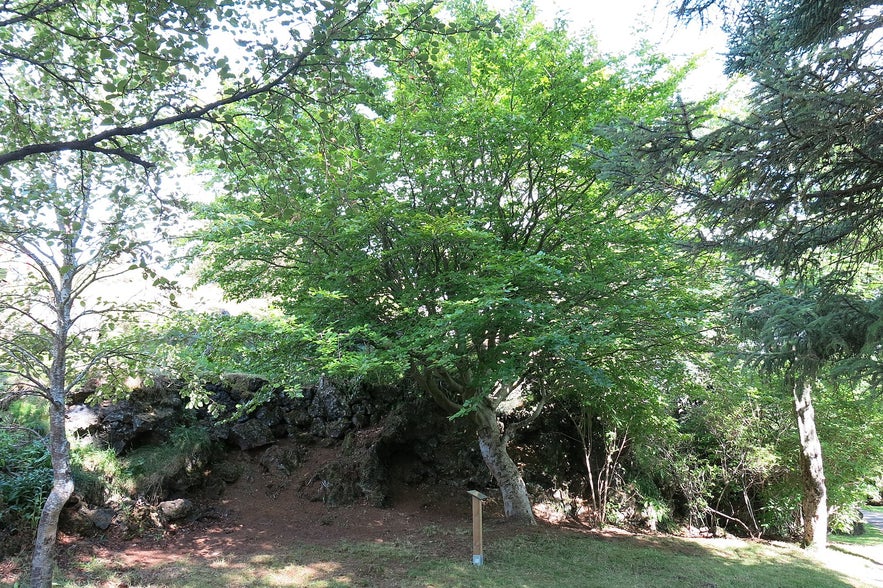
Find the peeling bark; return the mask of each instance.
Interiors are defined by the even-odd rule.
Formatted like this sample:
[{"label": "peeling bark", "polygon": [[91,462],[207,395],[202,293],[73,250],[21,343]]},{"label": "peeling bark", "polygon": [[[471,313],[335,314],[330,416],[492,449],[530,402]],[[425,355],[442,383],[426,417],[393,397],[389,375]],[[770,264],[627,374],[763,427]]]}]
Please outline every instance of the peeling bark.
[{"label": "peeling bark", "polygon": [[790,382],[791,386],[800,439],[800,458],[801,478],[803,495],[801,504],[804,526],[803,541],[804,547],[820,551],[826,550],[828,519],[826,484],[823,465],[822,450],[815,423],[815,417],[811,394],[811,386],[807,378],[797,377]]},{"label": "peeling bark", "polygon": [[485,463],[492,474],[501,491],[505,516],[508,519],[528,525],[536,524],[529,495],[519,469],[508,453],[504,437],[497,422],[496,415],[492,409],[480,403],[473,414],[473,420],[478,425],[477,430],[480,450]]},{"label": "peeling bark", "polygon": [[60,403],[53,401],[50,406],[50,452],[53,468],[53,483],[51,491],[43,507],[37,530],[37,534],[31,567],[31,586],[35,588],[51,588],[56,546],[56,538],[60,513],[73,492],[74,488],[70,458],[70,449],[65,430],[65,406],[63,401]]}]

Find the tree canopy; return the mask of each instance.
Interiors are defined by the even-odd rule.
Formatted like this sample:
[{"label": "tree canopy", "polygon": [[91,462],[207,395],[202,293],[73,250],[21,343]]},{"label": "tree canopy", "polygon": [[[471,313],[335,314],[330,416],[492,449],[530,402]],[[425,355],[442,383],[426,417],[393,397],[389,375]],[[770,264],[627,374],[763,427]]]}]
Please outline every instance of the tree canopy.
[{"label": "tree canopy", "polygon": [[643,162],[638,173],[648,179],[661,169],[668,177],[650,180],[658,188],[665,185],[675,197],[691,203],[710,220],[715,231],[711,239],[766,264],[809,272],[817,277],[836,268],[853,271],[866,261],[876,262],[881,245],[880,215],[883,208],[880,159],[881,133],[879,106],[883,93],[880,82],[881,54],[879,31],[883,20],[875,2],[828,2],[807,0],[740,3],[685,2],[680,6],[686,16],[716,5],[730,10],[728,72],[746,76],[751,85],[745,116],[715,121],[705,109],[683,108],[652,141],[639,147]]},{"label": "tree canopy", "polygon": [[[666,217],[640,213],[640,203],[606,196],[589,148],[604,141],[595,128],[625,116],[653,118],[668,100],[679,78],[665,73],[665,62],[648,57],[635,69],[598,57],[591,46],[574,42],[564,31],[533,24],[531,11],[517,11],[501,20],[498,33],[433,39],[414,60],[395,54],[375,72],[367,72],[366,87],[383,89],[342,101],[306,134],[302,125],[274,133],[260,126],[260,152],[242,156],[227,178],[228,193],[206,212],[211,223],[204,236],[203,258],[210,260],[206,273],[239,299],[264,292],[313,330],[321,370],[365,376],[409,374],[449,413],[469,415],[487,438],[501,434],[496,415],[507,403],[520,402],[528,415],[539,409],[552,390],[552,373],[601,388],[612,386],[608,371],[624,374],[627,366],[666,361],[669,350],[687,344],[698,329],[699,284],[689,284],[684,260],[669,232],[673,228]],[[480,4],[457,3],[451,9],[455,25],[491,18]],[[518,425],[511,424],[495,442],[504,446]],[[260,163],[272,152],[277,165],[269,172]]]},{"label": "tree canopy", "polygon": [[380,3],[369,0],[311,1],[295,3],[272,1],[202,0],[158,3],[48,2],[42,0],[24,0],[0,4],[0,74],[5,92],[0,104],[0,134],[4,139],[0,168],[35,155],[64,151],[96,152],[150,169],[157,163],[158,152],[152,151],[146,139],[156,139],[156,130],[168,127],[183,131],[186,142],[209,129],[237,126],[225,108],[272,94],[290,99],[304,106],[316,100],[314,85],[317,79],[345,87],[349,61],[367,41],[394,42],[405,29],[435,32],[440,24],[429,15],[434,2],[406,2]]}]

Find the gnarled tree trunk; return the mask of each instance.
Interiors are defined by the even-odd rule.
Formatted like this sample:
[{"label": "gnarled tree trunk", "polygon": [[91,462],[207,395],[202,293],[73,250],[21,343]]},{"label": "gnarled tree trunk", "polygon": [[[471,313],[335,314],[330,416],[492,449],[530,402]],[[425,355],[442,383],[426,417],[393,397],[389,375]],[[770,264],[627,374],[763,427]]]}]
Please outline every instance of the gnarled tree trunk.
[{"label": "gnarled tree trunk", "polygon": [[531,525],[536,524],[529,495],[519,469],[508,453],[507,448],[508,438],[503,432],[498,420],[495,407],[488,398],[481,398],[477,391],[462,384],[443,371],[434,372],[428,369],[412,371],[414,376],[424,389],[440,407],[451,414],[455,414],[463,410],[464,405],[454,401],[439,381],[444,380],[447,387],[455,390],[461,398],[480,399],[472,404],[467,414],[476,427],[481,454],[485,463],[501,490],[505,516],[509,519]]},{"label": "gnarled tree trunk", "polygon": [[519,469],[508,453],[506,440],[500,429],[494,410],[483,403],[479,403],[471,415],[476,425],[481,453],[485,463],[492,474],[501,491],[505,516],[509,519],[531,525],[536,524],[529,495]]},{"label": "gnarled tree trunk", "polygon": [[828,520],[826,484],[823,465],[822,450],[816,427],[809,378],[792,376],[790,380],[800,439],[800,459],[802,490],[802,512],[804,524],[803,542],[804,547],[820,550],[826,549]]}]

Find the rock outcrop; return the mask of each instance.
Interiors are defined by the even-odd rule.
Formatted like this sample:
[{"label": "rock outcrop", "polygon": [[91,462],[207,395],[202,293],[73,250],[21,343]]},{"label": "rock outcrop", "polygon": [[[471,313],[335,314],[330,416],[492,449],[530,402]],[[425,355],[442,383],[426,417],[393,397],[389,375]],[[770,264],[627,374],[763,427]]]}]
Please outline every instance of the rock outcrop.
[{"label": "rock outcrop", "polygon": [[[187,408],[181,396],[182,386],[168,380],[133,391],[125,400],[91,402],[87,394],[79,395],[80,403],[68,407],[68,433],[114,451],[121,456],[140,453],[152,446],[174,445],[182,429],[206,428],[216,449],[201,448],[200,454],[163,464],[163,470],[149,480],[151,511],[141,518],[159,524],[188,516],[180,513],[193,508],[180,502],[183,496],[221,497],[225,487],[240,477],[234,461],[223,458],[227,452],[246,452],[256,458],[276,489],[290,483],[312,445],[337,448],[337,458],[323,466],[300,491],[311,498],[340,505],[364,498],[376,506],[386,506],[399,489],[414,484],[483,485],[490,481],[464,420],[451,422],[434,404],[402,386],[341,385],[326,379],[293,395],[281,390],[267,389],[267,380],[249,374],[227,374],[205,386],[208,401],[199,409]],[[96,519],[81,494],[80,515],[71,518],[78,528],[111,520],[105,515]],[[293,439],[283,449],[275,443],[282,438]],[[101,492],[90,493],[90,501],[100,502]],[[134,495],[124,499],[142,501],[140,496]],[[135,484],[133,493],[147,486]]]}]

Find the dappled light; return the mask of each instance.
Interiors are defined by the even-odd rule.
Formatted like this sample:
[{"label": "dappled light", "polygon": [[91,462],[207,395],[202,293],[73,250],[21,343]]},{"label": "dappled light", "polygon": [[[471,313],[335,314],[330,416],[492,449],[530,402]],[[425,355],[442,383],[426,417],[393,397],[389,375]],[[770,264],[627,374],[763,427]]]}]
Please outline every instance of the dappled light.
[{"label": "dappled light", "polygon": [[[883,586],[883,10],[871,0],[624,0],[620,3],[496,0],[126,0],[1,0],[0,5],[0,585],[121,588],[178,586],[601,587]],[[685,55],[700,45],[698,27],[721,45],[708,53]],[[647,27],[624,32],[635,14]]]}]

